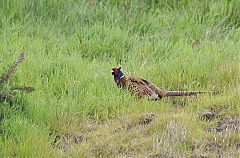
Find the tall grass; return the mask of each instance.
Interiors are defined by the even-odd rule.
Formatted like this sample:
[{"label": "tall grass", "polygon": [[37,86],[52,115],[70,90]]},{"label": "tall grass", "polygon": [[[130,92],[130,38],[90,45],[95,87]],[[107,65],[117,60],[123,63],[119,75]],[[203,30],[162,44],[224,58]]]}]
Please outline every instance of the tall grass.
[{"label": "tall grass", "polygon": [[[4,118],[1,122],[0,156],[7,157],[49,157],[70,156],[66,153],[62,153],[51,145],[54,141],[50,133],[61,136],[81,131],[85,121],[91,119],[100,123],[110,119],[118,118],[122,113],[130,114],[139,111],[173,111],[169,102],[152,102],[135,100],[129,93],[116,89],[110,71],[112,67],[121,65],[126,75],[135,75],[148,79],[163,89],[176,90],[210,90],[214,89],[223,90],[228,96],[222,95],[215,103],[213,98],[204,97],[192,107],[188,107],[189,111],[193,113],[198,109],[220,102],[232,107],[232,111],[240,111],[237,106],[239,99],[238,93],[240,71],[239,67],[240,33],[240,5],[238,0],[227,1],[223,0],[217,1],[212,0],[208,1],[186,0],[143,1],[89,0],[50,0],[21,0],[0,0],[0,61],[0,72],[23,50],[26,55],[25,62],[21,65],[12,82],[22,84],[28,83],[36,88],[35,92],[29,96],[19,96],[20,106],[24,106],[24,110],[13,109],[6,103],[0,105],[5,109]],[[193,129],[196,124],[192,124]]]}]

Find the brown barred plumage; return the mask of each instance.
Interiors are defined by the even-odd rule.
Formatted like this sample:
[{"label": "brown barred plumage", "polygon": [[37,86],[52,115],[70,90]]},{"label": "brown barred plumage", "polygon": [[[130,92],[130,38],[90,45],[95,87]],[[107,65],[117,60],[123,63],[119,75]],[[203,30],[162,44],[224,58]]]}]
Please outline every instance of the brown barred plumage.
[{"label": "brown barred plumage", "polygon": [[117,85],[117,86],[122,88],[127,89],[133,93],[136,96],[140,98],[146,98],[152,100],[158,100],[162,98],[162,97],[177,96],[186,96],[195,95],[199,93],[206,93],[206,91],[164,91],[160,89],[156,86],[150,82],[141,78],[135,77],[125,77],[121,70],[120,69],[122,68],[113,68],[112,70],[112,74],[114,77],[115,82]]}]

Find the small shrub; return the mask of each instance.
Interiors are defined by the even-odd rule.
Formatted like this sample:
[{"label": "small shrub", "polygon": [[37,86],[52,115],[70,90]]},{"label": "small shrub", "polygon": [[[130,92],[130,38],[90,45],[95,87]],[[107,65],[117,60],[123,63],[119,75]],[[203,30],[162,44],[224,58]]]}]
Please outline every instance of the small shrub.
[{"label": "small shrub", "polygon": [[20,53],[20,54],[17,60],[10,65],[7,69],[6,68],[4,72],[0,77],[0,103],[4,101],[8,101],[12,100],[17,93],[22,92],[30,93],[34,91],[34,87],[28,86],[12,86],[9,82],[11,78],[11,77],[16,70],[18,65],[23,62],[24,58],[25,58],[24,53]]}]

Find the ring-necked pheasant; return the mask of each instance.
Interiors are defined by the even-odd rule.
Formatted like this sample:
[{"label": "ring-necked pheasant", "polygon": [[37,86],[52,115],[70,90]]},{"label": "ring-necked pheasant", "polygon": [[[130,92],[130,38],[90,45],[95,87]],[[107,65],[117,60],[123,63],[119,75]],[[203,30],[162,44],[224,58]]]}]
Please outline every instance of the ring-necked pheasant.
[{"label": "ring-necked pheasant", "polygon": [[160,89],[156,86],[150,82],[141,78],[137,77],[126,77],[120,69],[121,69],[121,67],[119,68],[113,68],[112,71],[112,75],[114,76],[114,80],[117,85],[117,86],[122,88],[127,89],[133,93],[136,96],[140,98],[147,98],[151,100],[158,100],[162,98],[162,97],[175,96],[186,96],[195,95],[199,93],[204,93],[207,91],[164,91]]}]

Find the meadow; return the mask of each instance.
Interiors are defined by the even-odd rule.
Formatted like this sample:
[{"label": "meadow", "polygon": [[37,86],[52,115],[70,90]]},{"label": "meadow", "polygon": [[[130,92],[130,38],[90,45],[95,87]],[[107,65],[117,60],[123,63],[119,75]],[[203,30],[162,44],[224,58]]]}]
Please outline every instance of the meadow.
[{"label": "meadow", "polygon": [[[25,53],[26,58],[18,67],[8,84],[32,85],[36,90],[30,94],[19,94],[11,103],[0,101],[0,157],[105,157],[205,157],[240,157],[240,125],[239,121],[240,103],[240,6],[239,0],[201,0],[89,0],[0,0],[0,75],[18,57],[21,52]],[[129,92],[119,89],[114,83],[111,68],[121,66],[126,76],[138,76],[148,80],[165,90],[216,90],[221,92],[216,95],[200,95],[192,97],[165,98],[160,101],[151,101],[134,98]],[[234,122],[221,132],[217,130],[220,120],[226,120]],[[214,116],[210,119],[203,118],[202,114],[210,111]]]}]

